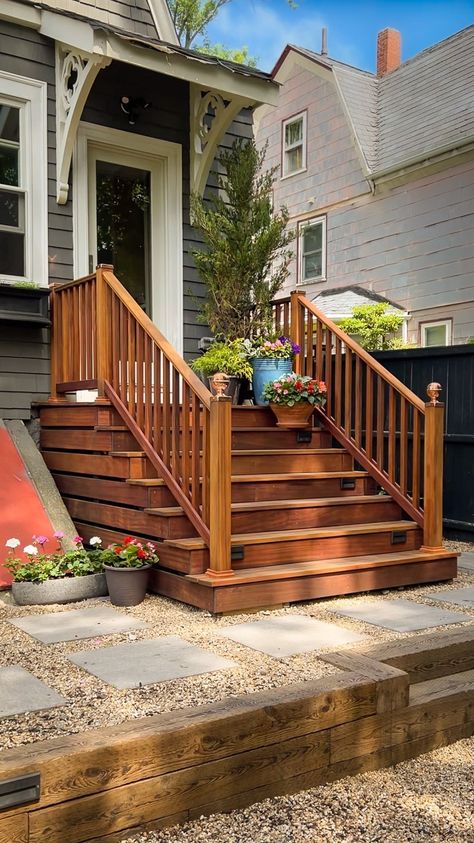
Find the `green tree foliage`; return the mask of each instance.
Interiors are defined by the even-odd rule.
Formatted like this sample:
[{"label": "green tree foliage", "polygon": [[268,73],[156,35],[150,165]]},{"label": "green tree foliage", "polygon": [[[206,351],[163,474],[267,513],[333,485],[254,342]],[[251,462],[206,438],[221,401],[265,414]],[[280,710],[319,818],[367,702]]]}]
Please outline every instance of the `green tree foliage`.
[{"label": "green tree foliage", "polygon": [[340,321],[339,325],[346,333],[356,336],[357,340],[362,347],[370,351],[391,349],[400,346],[399,339],[395,336],[403,323],[403,317],[396,314],[388,313],[388,303],[381,302],[372,304],[357,306],[353,308],[352,316]]},{"label": "green tree foliage", "polygon": [[272,188],[277,168],[262,171],[266,150],[259,151],[253,141],[236,140],[230,150],[220,152],[219,162],[224,174],[218,178],[219,192],[208,201],[196,196],[192,197],[193,223],[203,236],[206,250],[193,252],[197,269],[206,286],[207,296],[202,308],[201,321],[207,324],[217,338],[231,340],[241,337],[247,338],[268,328],[271,313],[270,302],[281,289],[288,274],[288,265],[294,253],[288,248],[295,234],[286,230],[289,215],[285,207],[274,213],[272,206]]},{"label": "green tree foliage", "polygon": [[205,40],[203,44],[199,48],[199,52],[215,56],[221,59],[245,65],[249,67],[257,67],[257,59],[254,57],[249,55],[248,48],[245,46],[239,49],[230,49],[225,47],[221,44],[210,44],[208,40]]}]

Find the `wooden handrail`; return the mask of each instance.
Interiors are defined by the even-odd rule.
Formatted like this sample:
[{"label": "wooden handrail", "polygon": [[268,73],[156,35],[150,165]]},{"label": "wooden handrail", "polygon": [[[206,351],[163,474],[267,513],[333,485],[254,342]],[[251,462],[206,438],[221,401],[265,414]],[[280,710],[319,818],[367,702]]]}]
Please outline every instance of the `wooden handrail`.
[{"label": "wooden handrail", "polygon": [[53,398],[68,389],[97,388],[99,401],[110,401],[209,549],[210,553],[209,576],[231,576],[231,514],[230,497],[231,475],[231,416],[229,402],[216,400],[115,276],[111,266],[98,266],[95,274],[55,288],[53,295],[53,359],[51,393]]},{"label": "wooden handrail", "polygon": [[[325,406],[316,410],[330,432],[424,530],[424,547],[440,549],[442,534],[442,475],[443,413],[441,405],[426,404],[311,302],[301,290],[291,293],[291,314],[290,337],[302,348],[294,363],[295,371],[327,382],[327,398]],[[278,312],[278,302],[273,302],[274,314]]]}]

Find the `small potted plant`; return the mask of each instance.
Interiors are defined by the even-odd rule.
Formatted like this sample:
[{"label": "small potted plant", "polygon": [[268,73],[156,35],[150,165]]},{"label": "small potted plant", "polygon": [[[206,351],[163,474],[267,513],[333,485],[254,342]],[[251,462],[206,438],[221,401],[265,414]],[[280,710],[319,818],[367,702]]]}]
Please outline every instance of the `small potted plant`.
[{"label": "small potted plant", "polygon": [[235,340],[228,342],[213,342],[206,352],[192,362],[192,369],[206,379],[207,379],[211,392],[215,394],[211,376],[219,372],[226,374],[229,378],[226,394],[231,396],[233,405],[238,403],[241,384],[244,379],[250,380],[252,376],[252,367],[248,359],[245,347],[242,340]]},{"label": "small potted plant", "polygon": [[292,372],[294,356],[299,353],[300,347],[289,338],[284,336],[269,336],[262,335],[251,341],[246,341],[245,346],[247,353],[252,365],[252,379],[255,402],[259,405],[269,404],[265,398],[264,393],[265,385],[281,376]]},{"label": "small potted plant", "polygon": [[324,382],[315,380],[308,376],[302,376],[291,372],[267,384],[264,389],[264,396],[277,419],[277,427],[292,428],[298,429],[308,427],[311,416],[316,406],[322,406],[325,401],[327,388]]},{"label": "small potted plant", "polygon": [[46,546],[50,541],[47,536],[33,536],[32,543],[22,548],[23,557],[17,555],[21,542],[13,537],[7,540],[8,556],[4,566],[13,574],[12,595],[18,605],[37,605],[60,604],[107,595],[107,587],[99,550],[96,547],[102,542],[98,536],[91,539],[92,550],[84,550],[81,537],[75,536],[75,549],[63,552],[61,541],[63,535],[61,531],[54,532],[57,548],[49,554],[46,550]]},{"label": "small potted plant", "polygon": [[159,561],[154,545],[150,542],[143,543],[127,535],[121,543],[113,543],[100,553],[100,559],[104,567],[111,603],[117,606],[132,606],[137,605],[143,601],[146,594],[151,566]]}]

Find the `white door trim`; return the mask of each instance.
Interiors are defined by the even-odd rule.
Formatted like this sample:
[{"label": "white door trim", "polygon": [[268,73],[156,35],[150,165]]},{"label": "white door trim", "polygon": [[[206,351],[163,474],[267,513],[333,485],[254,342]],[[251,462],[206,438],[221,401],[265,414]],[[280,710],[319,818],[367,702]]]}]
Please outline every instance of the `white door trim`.
[{"label": "white door trim", "polygon": [[147,163],[151,165],[151,280],[152,318],[178,352],[182,354],[183,342],[183,253],[182,230],[182,172],[181,145],[106,127],[82,122],[79,127],[73,158],[73,223],[74,277],[80,277],[89,274],[89,192],[88,163],[90,147],[121,155],[131,166],[146,169]]}]

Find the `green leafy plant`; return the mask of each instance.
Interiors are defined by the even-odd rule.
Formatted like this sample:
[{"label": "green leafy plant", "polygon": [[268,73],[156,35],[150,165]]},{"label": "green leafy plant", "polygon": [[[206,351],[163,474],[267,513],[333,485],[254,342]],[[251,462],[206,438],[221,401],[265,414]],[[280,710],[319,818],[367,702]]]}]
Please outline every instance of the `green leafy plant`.
[{"label": "green leafy plant", "polygon": [[11,286],[18,288],[33,289],[38,289],[41,287],[40,286],[37,282],[25,280],[21,280],[14,282]]},{"label": "green leafy plant", "polygon": [[145,565],[158,563],[159,559],[156,553],[155,545],[150,542],[144,544],[127,535],[121,543],[112,543],[107,548],[100,552],[100,560],[102,564],[117,568],[139,568]]},{"label": "green leafy plant", "polygon": [[[4,565],[12,574],[15,582],[34,582],[41,583],[51,579],[58,579],[70,577],[79,577],[102,572],[103,566],[98,549],[88,550],[84,549],[81,537],[76,536],[74,540],[76,547],[63,553],[61,540],[64,534],[60,531],[55,531],[54,536],[57,542],[57,548],[51,553],[43,553],[45,545],[49,543],[48,537],[41,535],[33,536],[32,543],[23,548],[23,558],[14,555],[21,543],[17,538],[11,538],[7,540],[8,557]],[[95,549],[102,541],[96,537],[90,540],[92,545]]]},{"label": "green leafy plant", "polygon": [[308,376],[304,376],[294,373],[284,375],[277,379],[266,384],[263,391],[263,395],[266,400],[272,403],[291,407],[302,402],[306,402],[312,405],[323,405],[326,399],[327,386],[324,382],[313,379]]},{"label": "green leafy plant", "polygon": [[193,256],[199,273],[206,286],[207,295],[201,310],[200,320],[208,325],[218,339],[232,340],[249,337],[267,331],[271,323],[271,302],[281,289],[288,274],[288,265],[294,253],[288,248],[294,237],[294,232],[287,232],[288,212],[284,207],[277,213],[272,207],[272,186],[275,180],[276,167],[262,172],[265,150],[259,151],[253,141],[236,140],[230,150],[222,151],[218,160],[224,174],[218,178],[220,193],[205,201],[196,195],[192,197],[193,223],[203,237],[206,250],[194,251]]},{"label": "green leafy plant", "polygon": [[242,341],[235,340],[227,343],[214,342],[205,353],[193,361],[191,365],[194,371],[205,377],[209,377],[218,372],[223,372],[228,375],[237,377],[250,379],[252,375],[252,368],[248,360]]},{"label": "green leafy plant", "polygon": [[283,336],[276,337],[275,335],[261,335],[252,340],[244,340],[244,347],[247,353],[249,359],[261,358],[272,359],[291,359],[300,352],[300,346],[293,342],[290,338]]},{"label": "green leafy plant", "polygon": [[353,308],[352,316],[339,321],[339,326],[348,334],[355,335],[360,345],[367,350],[386,350],[397,347],[398,339],[395,335],[403,325],[403,316],[387,312],[389,304],[383,302],[357,306]]}]

